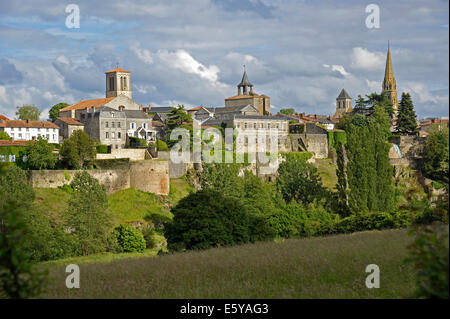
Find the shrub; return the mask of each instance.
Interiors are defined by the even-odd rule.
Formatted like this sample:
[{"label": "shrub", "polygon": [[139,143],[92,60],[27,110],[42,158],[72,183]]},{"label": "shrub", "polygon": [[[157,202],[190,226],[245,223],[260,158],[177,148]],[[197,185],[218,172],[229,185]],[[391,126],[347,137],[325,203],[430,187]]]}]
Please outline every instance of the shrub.
[{"label": "shrub", "polygon": [[109,149],[108,145],[98,144],[96,147],[97,153],[101,154],[105,154],[109,153]]},{"label": "shrub", "polygon": [[146,245],[146,248],[151,248],[155,247],[157,243],[155,239],[155,232],[153,227],[152,226],[148,226],[150,227],[145,228],[142,232]]},{"label": "shrub", "polygon": [[158,151],[169,151],[169,148],[167,144],[163,141],[158,139],[156,142],[156,144]]},{"label": "shrub", "polygon": [[436,298],[449,299],[449,257],[448,234],[448,225],[444,225],[439,223],[436,223],[430,226],[424,226],[411,231],[411,233],[416,235],[414,243],[408,247],[410,251],[410,257],[406,260],[412,263],[417,271],[417,287],[414,298]]},{"label": "shrub", "polygon": [[[40,136],[36,142],[29,142],[27,146],[24,151],[20,153],[19,162],[21,166],[26,169],[38,170],[45,169],[51,169],[55,167],[57,160],[57,156],[53,152],[53,145],[49,144],[47,140],[41,137]],[[23,156],[26,156],[26,161],[22,161]]]},{"label": "shrub", "polygon": [[167,239],[169,250],[176,250],[184,248],[188,249],[203,249],[211,247],[224,246],[228,246],[268,239],[275,235],[270,227],[268,221],[249,206],[245,205],[241,199],[233,197],[224,196],[222,192],[211,189],[205,189],[189,195],[181,200],[172,210],[174,217],[172,222],[165,225],[164,234]]},{"label": "shrub", "polygon": [[129,225],[122,224],[115,228],[115,230],[117,233],[117,239],[121,252],[143,252],[146,247],[146,242],[143,235],[141,231]]}]

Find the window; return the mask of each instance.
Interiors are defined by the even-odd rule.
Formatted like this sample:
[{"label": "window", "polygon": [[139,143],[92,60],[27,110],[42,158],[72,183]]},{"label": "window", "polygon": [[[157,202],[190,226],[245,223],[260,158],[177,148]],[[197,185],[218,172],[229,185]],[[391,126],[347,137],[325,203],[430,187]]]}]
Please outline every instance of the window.
[{"label": "window", "polygon": [[237,126],[237,128],[240,128],[240,123],[238,121]]},{"label": "window", "polygon": [[121,123],[119,122],[117,122],[117,127],[120,128],[121,127]]},{"label": "window", "polygon": [[279,124],[277,122],[276,126],[277,130],[279,128]]},{"label": "window", "polygon": [[116,143],[115,148],[118,149],[118,145]]},{"label": "window", "polygon": [[263,128],[264,126],[264,124],[262,123],[260,123],[260,128]]},{"label": "window", "polygon": [[137,125],[133,122],[131,122],[130,125],[130,129],[135,129],[135,125]]},{"label": "window", "polygon": [[109,126],[109,124],[106,120],[105,125],[105,127],[108,128]]},{"label": "window", "polygon": [[105,138],[108,139],[109,139],[109,132],[105,132]]},{"label": "window", "polygon": [[117,135],[117,136],[120,140],[121,136],[121,132],[118,132]]},{"label": "window", "polygon": [[56,134],[53,134],[53,140],[56,140]]},{"label": "window", "polygon": [[267,126],[268,129],[270,129],[270,123],[268,123]]},{"label": "window", "polygon": [[112,122],[111,125],[112,128],[116,127],[115,126],[115,122]]},{"label": "window", "polygon": [[244,123],[244,128],[247,129],[247,122]]},{"label": "window", "polygon": [[146,129],[147,129],[147,123],[143,123],[143,128]]},{"label": "window", "polygon": [[111,138],[114,139],[115,138],[115,134],[113,131],[111,134]]},{"label": "window", "polygon": [[19,133],[18,136],[20,138],[22,138],[22,133]]},{"label": "window", "polygon": [[253,128],[256,129],[257,124],[255,123],[253,123]]},{"label": "window", "polygon": [[110,91],[114,90],[114,78],[112,75],[109,79],[109,83]]}]

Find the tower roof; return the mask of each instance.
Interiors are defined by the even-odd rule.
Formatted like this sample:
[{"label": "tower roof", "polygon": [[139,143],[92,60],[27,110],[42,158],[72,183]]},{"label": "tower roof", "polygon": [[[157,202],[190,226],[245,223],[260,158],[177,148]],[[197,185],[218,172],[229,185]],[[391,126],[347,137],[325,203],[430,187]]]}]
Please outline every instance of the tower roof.
[{"label": "tower roof", "polygon": [[119,68],[115,68],[106,72],[105,73],[105,74],[109,73],[118,72],[130,73],[132,72]]},{"label": "tower roof", "polygon": [[390,50],[389,45],[387,54],[385,72],[385,76],[384,81],[395,81],[393,69],[391,57]]},{"label": "tower roof", "polygon": [[252,87],[253,85],[249,82],[248,77],[246,71],[244,71],[243,77],[241,81],[238,85],[238,87],[247,86],[248,86]]},{"label": "tower roof", "polygon": [[340,93],[338,97],[336,98],[339,99],[351,99],[351,98],[345,90],[344,88],[343,88]]}]

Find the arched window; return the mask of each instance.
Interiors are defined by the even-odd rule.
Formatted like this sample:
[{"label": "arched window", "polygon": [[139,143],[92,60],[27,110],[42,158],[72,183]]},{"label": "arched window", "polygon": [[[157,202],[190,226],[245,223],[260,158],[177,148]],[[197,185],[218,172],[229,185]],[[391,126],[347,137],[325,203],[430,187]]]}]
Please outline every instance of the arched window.
[{"label": "arched window", "polygon": [[119,107],[119,111],[123,111],[125,108],[125,106],[121,105]]},{"label": "arched window", "polygon": [[110,91],[113,91],[114,89],[114,77],[111,76],[109,79],[109,85]]}]

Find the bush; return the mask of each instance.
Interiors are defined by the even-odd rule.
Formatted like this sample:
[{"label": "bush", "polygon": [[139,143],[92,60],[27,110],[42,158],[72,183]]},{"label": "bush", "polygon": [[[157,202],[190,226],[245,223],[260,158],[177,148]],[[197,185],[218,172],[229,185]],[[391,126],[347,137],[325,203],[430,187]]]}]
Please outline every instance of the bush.
[{"label": "bush", "polygon": [[152,226],[148,226],[150,227],[145,228],[142,232],[146,245],[146,248],[151,248],[155,247],[157,243],[155,239],[155,232],[153,227]]},{"label": "bush", "polygon": [[389,213],[385,212],[371,212],[358,214],[354,214],[348,217],[342,219],[337,223],[335,231],[341,233],[346,233],[369,230],[378,230],[392,228],[399,228],[408,226],[412,224],[413,220],[413,216],[404,211],[400,212]]},{"label": "bush", "polygon": [[143,252],[146,247],[146,242],[143,235],[141,231],[129,225],[122,224],[115,228],[115,230],[117,233],[117,239],[121,252]]},{"label": "bush", "polygon": [[163,141],[158,139],[156,143],[156,144],[158,151],[169,151],[169,148],[167,144]]},{"label": "bush", "polygon": [[181,200],[172,210],[174,217],[172,222],[165,225],[164,234],[167,239],[169,250],[178,250],[183,248],[190,249],[205,249],[211,247],[228,246],[263,240],[271,238],[275,235],[267,220],[256,211],[246,204],[239,198],[223,196],[222,192],[211,189],[205,189],[189,195]]},{"label": "bush", "polygon": [[109,153],[109,149],[108,145],[106,145],[100,144],[96,146],[97,153],[101,154],[105,154]]},{"label": "bush", "polygon": [[411,231],[416,235],[414,243],[408,247],[410,251],[410,257],[406,260],[412,263],[417,271],[417,287],[414,298],[432,298],[449,299],[449,257],[448,234],[448,225],[436,223],[430,226],[424,226]]}]

